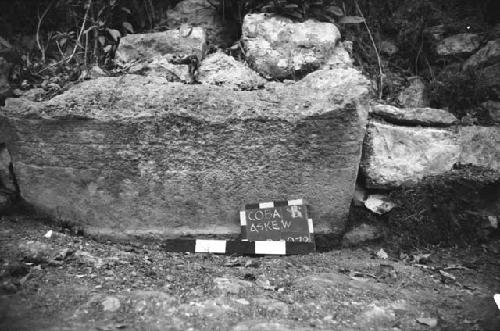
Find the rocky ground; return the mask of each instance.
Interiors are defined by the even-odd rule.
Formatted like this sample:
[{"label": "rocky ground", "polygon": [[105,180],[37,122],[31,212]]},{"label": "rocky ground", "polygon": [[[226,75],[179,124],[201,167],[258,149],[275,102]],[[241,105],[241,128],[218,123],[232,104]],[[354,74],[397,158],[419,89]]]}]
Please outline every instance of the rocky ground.
[{"label": "rocky ground", "polygon": [[478,247],[442,249],[436,247],[428,250],[408,253],[390,251],[383,243],[355,249],[342,249],[302,256],[264,257],[171,253],[162,249],[161,242],[143,242],[113,243],[75,235],[41,223],[28,216],[3,216],[0,221],[0,330],[314,330],[499,330],[500,314],[492,296],[500,291],[500,240]]}]

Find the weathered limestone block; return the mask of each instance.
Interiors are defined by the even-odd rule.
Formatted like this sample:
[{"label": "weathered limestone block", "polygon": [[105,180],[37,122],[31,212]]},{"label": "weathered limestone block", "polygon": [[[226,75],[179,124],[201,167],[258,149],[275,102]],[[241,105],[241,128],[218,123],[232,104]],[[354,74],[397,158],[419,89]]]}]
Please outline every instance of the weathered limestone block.
[{"label": "weathered limestone block", "polygon": [[481,166],[495,170],[500,171],[500,127],[488,127],[470,126],[468,127],[461,127],[459,131],[459,139],[461,147],[461,151],[459,161],[462,164],[472,164],[477,166]]},{"label": "weathered limestone block", "polygon": [[205,31],[199,27],[188,27],[179,29],[169,30],[161,32],[142,34],[130,34],[120,39],[120,44],[116,52],[116,60],[123,63],[129,63],[133,61],[145,62],[159,56],[170,56],[168,57],[191,55],[197,55],[201,60],[206,48],[206,38]]},{"label": "weathered limestone block", "polygon": [[403,109],[390,105],[378,104],[371,107],[371,114],[379,116],[392,123],[407,125],[424,125],[431,126],[435,125],[442,126],[449,126],[454,124],[457,122],[457,118],[446,110],[430,108],[409,108]]},{"label": "weathered limestone block", "polygon": [[414,183],[428,175],[441,173],[451,169],[459,161],[460,148],[456,133],[448,129],[435,128],[405,127],[388,124],[375,121],[371,121],[368,126],[363,155],[362,168],[367,180],[367,187],[375,188],[397,187],[404,183]]},{"label": "weathered limestone block", "polygon": [[354,188],[366,123],[370,83],[361,73],[351,68],[316,71],[297,83],[288,85],[277,83],[264,90],[252,91],[239,91],[211,85],[191,85],[168,82],[163,78],[128,75],[121,77],[104,77],[82,83],[48,101],[36,103],[22,99],[10,99],[3,111],[3,121],[7,120],[15,133],[10,144],[22,196],[33,205],[59,218],[81,223],[87,231],[131,234],[160,233],[169,235],[213,233],[239,233],[239,206],[243,203],[281,199],[304,198],[310,202],[316,231],[340,234],[343,230]]},{"label": "weathered limestone block", "polygon": [[217,52],[204,59],[199,69],[199,79],[201,83],[222,86],[233,89],[246,90],[254,90],[262,87],[266,83],[265,79],[261,77],[254,71],[244,64],[239,62],[232,57],[222,52]]},{"label": "weathered limestone block", "polygon": [[480,45],[481,41],[481,37],[479,35],[470,33],[463,33],[459,34],[453,35],[444,39],[437,45],[436,50],[439,55],[443,56],[463,54],[471,53],[477,49]]},{"label": "weathered limestone block", "polygon": [[251,67],[266,78],[280,79],[300,77],[319,68],[329,62],[343,62],[342,60],[336,61],[331,59],[332,55],[344,58],[345,53],[336,51],[336,47],[340,39],[340,32],[333,23],[322,23],[310,20],[303,23],[294,23],[290,19],[268,14],[247,14],[243,23],[241,40],[244,46],[246,57]]}]

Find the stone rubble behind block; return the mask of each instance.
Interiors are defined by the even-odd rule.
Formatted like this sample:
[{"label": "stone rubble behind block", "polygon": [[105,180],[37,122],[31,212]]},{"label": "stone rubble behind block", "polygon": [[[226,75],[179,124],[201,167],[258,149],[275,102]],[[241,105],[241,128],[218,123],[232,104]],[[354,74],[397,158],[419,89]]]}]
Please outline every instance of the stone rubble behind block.
[{"label": "stone rubble behind block", "polygon": [[[340,32],[333,23],[322,23],[310,20],[302,23],[294,23],[289,19],[268,14],[247,14],[243,22],[241,40],[243,44],[247,60],[252,68],[268,79],[290,79],[299,78],[321,67],[328,62],[337,62],[344,63],[345,54],[335,49],[340,40]],[[331,59],[334,52],[339,52],[340,60]]]},{"label": "stone rubble behind block", "polygon": [[393,188],[408,183],[416,183],[425,176],[440,174],[452,169],[454,164],[470,164],[500,171],[500,127],[484,127],[474,126],[454,128],[406,127],[371,120],[368,126],[361,166],[369,188]]},{"label": "stone rubble behind block", "polygon": [[375,121],[371,121],[367,129],[363,154],[362,168],[369,188],[387,188],[400,186],[405,183],[415,183],[427,175],[437,174],[450,170],[459,159],[460,149],[456,133],[450,129],[440,128],[405,127]]},{"label": "stone rubble behind block", "polygon": [[171,58],[175,56],[197,55],[201,60],[206,49],[206,35],[204,30],[199,27],[185,27],[178,29],[168,30],[160,32],[141,34],[130,34],[120,39],[120,43],[116,53],[116,60],[121,63],[142,62],[146,62],[160,56],[166,56]]}]

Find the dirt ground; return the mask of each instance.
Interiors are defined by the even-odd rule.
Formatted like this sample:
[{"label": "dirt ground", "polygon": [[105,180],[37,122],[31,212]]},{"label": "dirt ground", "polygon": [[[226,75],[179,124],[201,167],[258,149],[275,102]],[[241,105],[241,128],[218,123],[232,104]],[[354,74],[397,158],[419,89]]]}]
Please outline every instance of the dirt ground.
[{"label": "dirt ground", "polygon": [[[161,242],[110,243],[72,234],[38,222],[26,216],[3,216],[0,220],[0,330],[260,330],[500,330],[500,312],[493,299],[494,293],[500,293],[500,240],[478,247],[444,249],[434,248],[424,251],[402,253],[391,251],[383,244],[298,256],[267,256],[261,257],[176,253],[162,251]],[[390,258],[375,254],[384,247]],[[53,229],[52,237],[46,234]]]}]

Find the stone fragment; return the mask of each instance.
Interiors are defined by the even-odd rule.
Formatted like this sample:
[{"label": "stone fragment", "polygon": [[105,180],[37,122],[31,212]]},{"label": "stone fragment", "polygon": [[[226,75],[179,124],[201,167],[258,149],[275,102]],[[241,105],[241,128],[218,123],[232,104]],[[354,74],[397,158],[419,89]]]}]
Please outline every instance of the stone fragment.
[{"label": "stone fragment", "polygon": [[117,297],[109,296],[105,298],[101,303],[104,311],[115,312],[119,309],[120,309],[121,305],[120,301]]},{"label": "stone fragment", "polygon": [[265,77],[275,79],[298,78],[319,68],[324,64],[331,60],[331,56],[337,51],[336,47],[340,39],[340,32],[333,23],[322,23],[310,20],[302,23],[294,23],[290,19],[268,14],[247,14],[243,22],[241,40],[243,44],[247,60],[252,68]]},{"label": "stone fragment", "polygon": [[500,123],[500,101],[494,101],[490,100],[481,104],[482,107],[486,109],[488,113],[491,120],[497,123]]},{"label": "stone fragment", "polygon": [[199,81],[205,84],[221,86],[236,90],[255,90],[263,87],[266,82],[267,81],[244,64],[229,56],[222,52],[217,52],[204,59],[199,69]]},{"label": "stone fragment", "polygon": [[479,48],[481,42],[481,38],[479,35],[470,33],[463,33],[450,36],[446,38],[439,42],[436,48],[438,55],[444,56],[465,54],[474,52],[475,50]]},{"label": "stone fragment", "polygon": [[414,77],[409,79],[410,85],[402,90],[399,94],[397,98],[398,103],[404,108],[429,107],[429,102],[428,97],[426,91],[426,86],[424,82],[418,77]]},{"label": "stone fragment", "polygon": [[116,60],[122,63],[130,63],[134,61],[145,62],[159,56],[166,56],[171,57],[178,56],[182,57],[188,55],[197,55],[201,60],[206,50],[206,40],[205,31],[201,28],[195,26],[184,31],[181,29],[168,30],[161,32],[142,34],[130,34],[120,39],[120,43],[116,53]]},{"label": "stone fragment", "polygon": [[427,175],[438,174],[452,169],[453,165],[458,162],[460,154],[460,146],[456,134],[448,129],[433,128],[403,127],[372,121],[368,126],[363,159],[361,166],[367,180],[367,187],[372,188],[397,187],[404,183],[415,183]]},{"label": "stone fragment", "polygon": [[6,137],[23,198],[37,208],[59,219],[71,220],[84,226],[86,233],[131,234],[163,233],[170,235],[209,233],[240,233],[238,207],[243,203],[301,198],[315,200],[313,217],[317,233],[342,233],[352,197],[365,129],[371,83],[356,69],[339,67],[331,70],[319,70],[290,85],[277,83],[258,91],[239,91],[211,85],[171,83],[160,77],[145,77],[138,75],[125,75],[121,77],[104,77],[86,81],[47,101],[34,103],[24,99],[10,99],[0,118],[0,125],[7,123],[12,134]]},{"label": "stone fragment", "polygon": [[174,8],[170,9],[166,12],[166,17],[165,22],[169,28],[178,28],[183,24],[188,24],[197,27],[201,27],[207,32],[207,39],[210,45],[216,45],[223,48],[230,47],[238,38],[238,26],[235,21],[224,18],[210,2],[206,0],[185,0],[178,3]]},{"label": "stone fragment", "polygon": [[350,247],[355,246],[371,241],[377,240],[383,237],[383,233],[378,227],[364,223],[363,223],[348,231],[344,236],[342,242],[342,247]]},{"label": "stone fragment", "polygon": [[408,108],[404,109],[389,105],[378,104],[371,107],[371,113],[379,116],[392,123],[403,125],[422,125],[433,126],[437,125],[442,126],[449,126],[454,124],[457,122],[457,118],[446,110],[430,108]]},{"label": "stone fragment", "polygon": [[466,61],[463,66],[464,70],[471,69],[479,67],[483,67],[496,64],[500,62],[500,39],[497,39],[490,41],[469,58]]},{"label": "stone fragment", "polygon": [[468,127],[461,127],[459,133],[459,138],[461,149],[459,160],[459,164],[470,164],[484,167],[495,170],[500,171],[500,127],[488,127],[470,126]]},{"label": "stone fragment", "polygon": [[391,210],[396,206],[396,204],[390,201],[388,197],[383,195],[371,195],[366,199],[365,203],[365,207],[374,213],[381,215],[387,213]]}]

